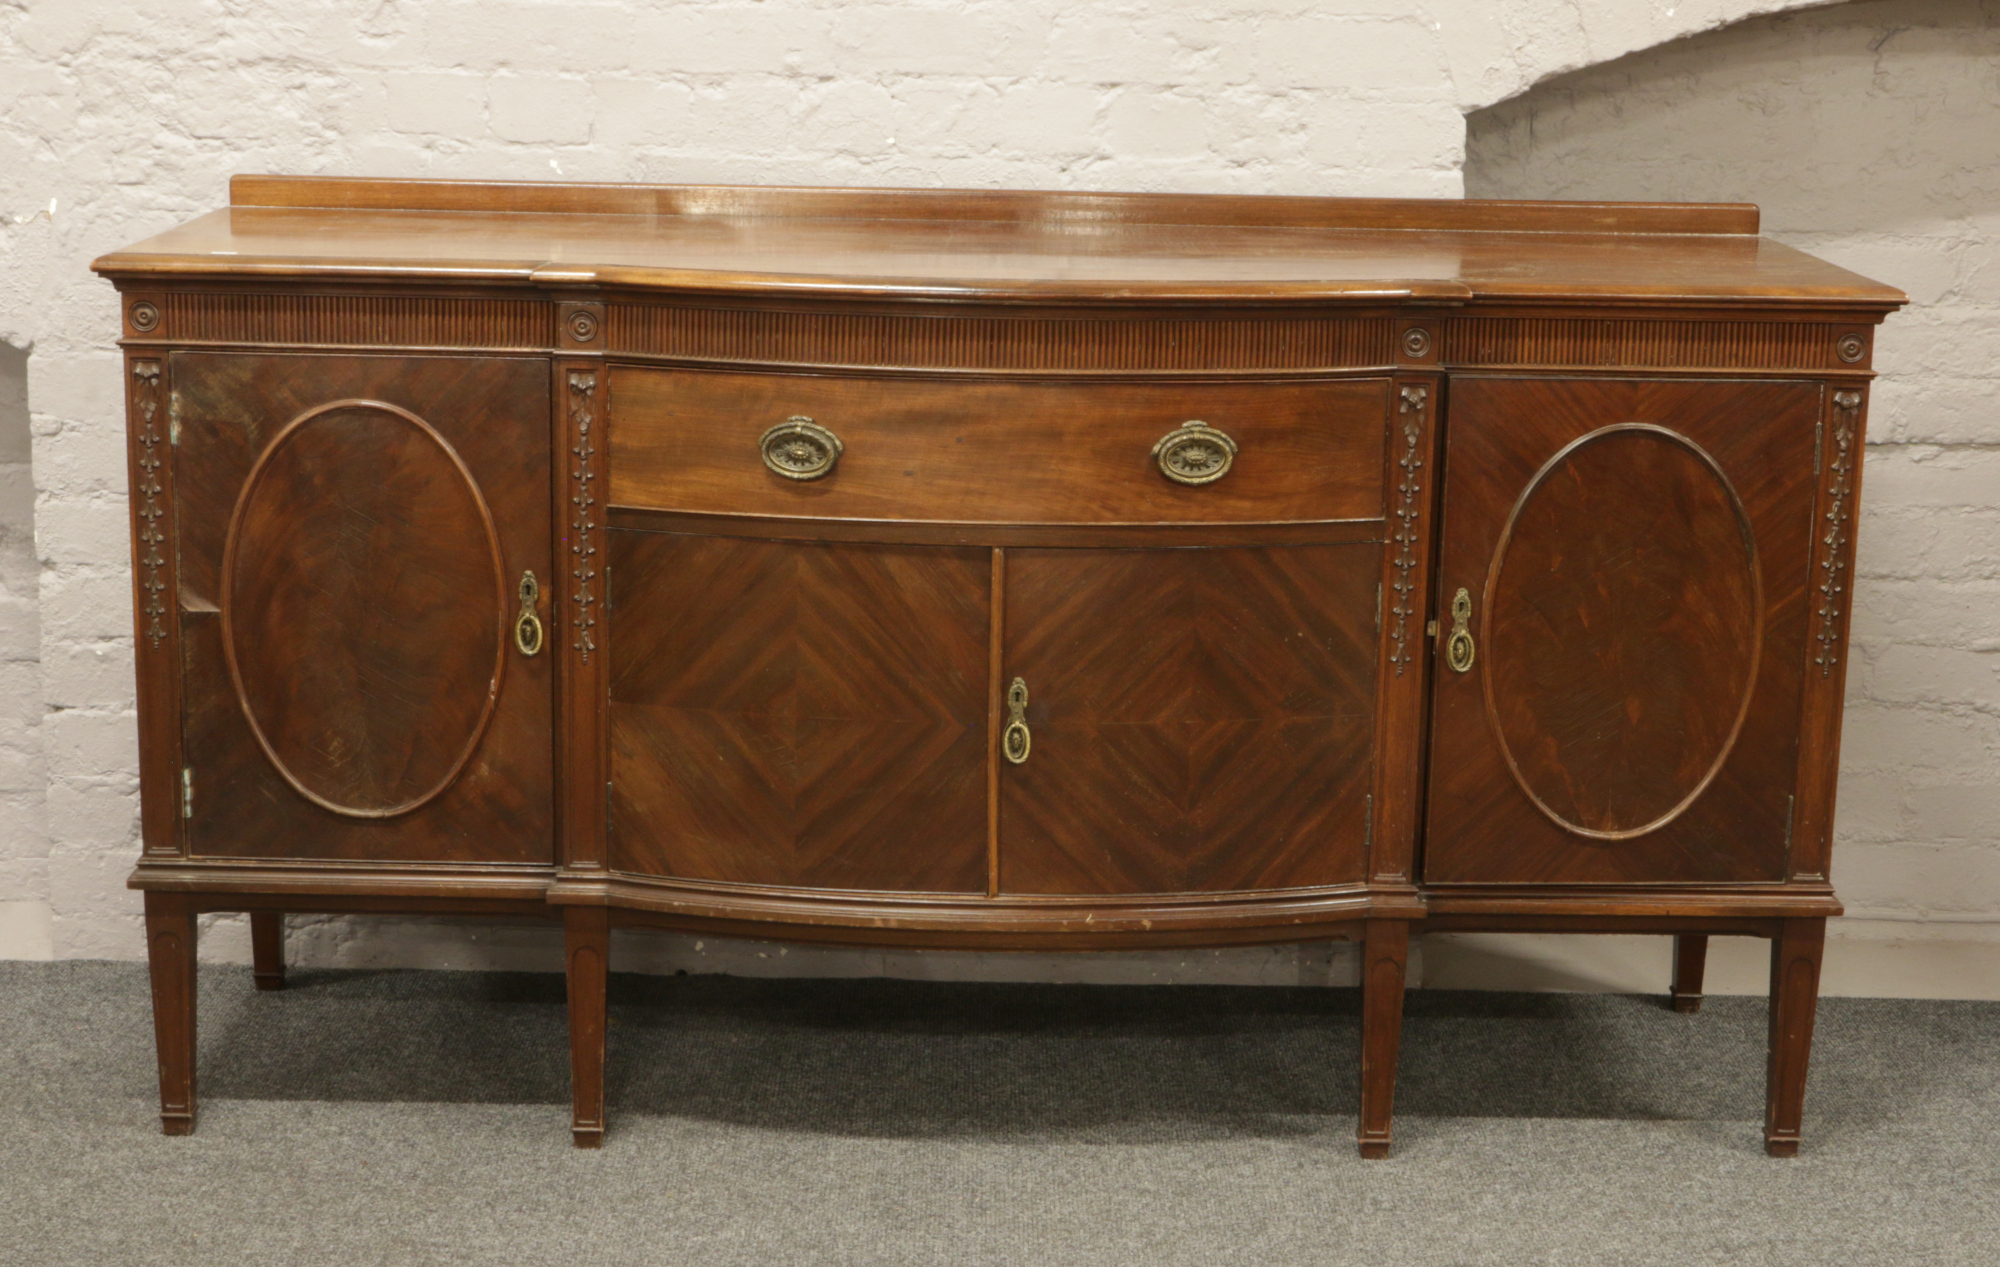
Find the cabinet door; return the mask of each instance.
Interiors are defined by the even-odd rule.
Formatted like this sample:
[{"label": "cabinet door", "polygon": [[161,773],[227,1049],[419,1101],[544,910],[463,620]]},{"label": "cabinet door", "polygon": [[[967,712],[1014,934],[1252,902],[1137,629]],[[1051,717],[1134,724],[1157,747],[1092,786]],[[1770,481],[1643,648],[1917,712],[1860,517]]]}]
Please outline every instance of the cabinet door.
[{"label": "cabinet door", "polygon": [[1004,681],[1019,678],[1028,687],[1029,759],[1001,772],[1000,890],[1014,894],[1114,894],[1295,888],[1359,881],[1365,877],[1376,696],[1379,544],[1234,549],[1152,550],[1010,550],[1005,559]]},{"label": "cabinet door", "polygon": [[614,870],[728,883],[881,891],[984,892],[987,884],[986,784],[991,566],[987,550],[915,546],[806,544],[614,529],[610,537],[611,635],[611,859]]},{"label": "cabinet door", "polygon": [[525,359],[211,354],[178,353],[170,359],[187,791],[186,838],[192,855],[296,859],[511,863],[552,861],[551,653],[524,654],[515,642],[523,573],[533,572],[545,596],[550,579],[550,376],[546,362]]},{"label": "cabinet door", "polygon": [[1449,385],[1430,786],[1423,868],[1427,882],[1562,883],[1781,881],[1786,876],[1811,591],[1810,558],[1820,386],[1778,381],[1545,380],[1459,377]]}]

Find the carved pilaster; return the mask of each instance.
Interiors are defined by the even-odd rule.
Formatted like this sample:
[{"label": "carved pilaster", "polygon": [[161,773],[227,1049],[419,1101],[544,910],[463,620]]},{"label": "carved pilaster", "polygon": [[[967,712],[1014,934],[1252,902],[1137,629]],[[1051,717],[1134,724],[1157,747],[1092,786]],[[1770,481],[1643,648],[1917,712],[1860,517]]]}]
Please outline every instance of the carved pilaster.
[{"label": "carved pilaster", "polygon": [[1828,465],[1827,499],[1820,539],[1821,547],[1817,642],[1815,660],[1824,678],[1830,675],[1839,658],[1841,643],[1841,620],[1847,582],[1847,551],[1855,467],[1859,459],[1856,440],[1861,393],[1854,391],[1834,392],[1833,449]]},{"label": "carved pilaster", "polygon": [[181,852],[182,795],[181,714],[178,697],[179,641],[176,552],[173,542],[173,437],[167,401],[168,363],[160,356],[138,355],[126,358],[128,478],[132,552],[139,760],[142,778],[142,837],[147,855],[172,855]]},{"label": "carved pilaster", "polygon": [[131,363],[134,380],[134,407],[138,416],[136,465],[140,476],[135,493],[139,529],[135,539],[141,601],[139,623],[142,634],[156,649],[167,636],[163,547],[166,539],[160,522],[165,512],[161,500],[165,489],[160,476],[164,460],[159,420],[161,365],[158,360],[138,360]]},{"label": "carved pilaster", "polygon": [[1428,388],[1422,385],[1406,385],[1401,388],[1400,412],[1403,449],[1397,464],[1402,473],[1397,489],[1397,501],[1393,514],[1396,521],[1391,540],[1394,551],[1393,604],[1390,609],[1389,633],[1392,644],[1390,660],[1400,678],[1414,656],[1409,639],[1409,618],[1415,612],[1413,571],[1416,565],[1417,521],[1420,514],[1421,470],[1423,463],[1418,451],[1424,413],[1427,406]]},{"label": "carved pilaster", "polygon": [[575,647],[586,665],[596,647],[596,624],[594,608],[598,600],[593,586],[598,577],[595,479],[596,438],[593,434],[595,395],[597,372],[574,368],[567,373],[568,406],[573,442],[571,452],[576,459],[572,475],[575,485],[571,497],[571,538]]},{"label": "carved pilaster", "polygon": [[556,365],[553,406],[565,472],[558,496],[567,500],[558,506],[569,556],[560,573],[560,607],[568,613],[569,637],[557,643],[561,653],[558,692],[561,734],[560,777],[561,864],[567,871],[601,871],[606,861],[607,799],[606,735],[609,686],[606,649],[610,630],[599,626],[599,612],[608,610],[608,552],[599,490],[603,465],[607,372],[602,363],[572,361]]}]

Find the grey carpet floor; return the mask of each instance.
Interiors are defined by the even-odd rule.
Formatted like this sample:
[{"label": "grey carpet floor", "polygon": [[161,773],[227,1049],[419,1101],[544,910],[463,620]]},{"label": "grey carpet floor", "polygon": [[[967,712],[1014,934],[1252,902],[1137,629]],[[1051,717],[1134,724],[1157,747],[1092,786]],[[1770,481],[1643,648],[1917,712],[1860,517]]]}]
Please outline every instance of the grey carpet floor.
[{"label": "grey carpet floor", "polygon": [[256,994],[246,969],[202,970],[199,1130],[187,1139],[157,1135],[146,975],[139,964],[0,962],[0,1264],[47,1264],[1050,1264],[1979,1264],[2000,1263],[2000,1005],[1834,999],[1822,1003],[1803,1156],[1776,1162],[1760,1152],[1764,1009],[1761,999],[1711,999],[1701,1015],[1683,1018],[1649,997],[1415,993],[1409,998],[1393,1159],[1362,1163],[1353,1147],[1357,1023],[1353,991],[614,977],[609,1138],[601,1153],[569,1149],[563,987],[556,976],[407,972],[297,973],[284,993]]}]

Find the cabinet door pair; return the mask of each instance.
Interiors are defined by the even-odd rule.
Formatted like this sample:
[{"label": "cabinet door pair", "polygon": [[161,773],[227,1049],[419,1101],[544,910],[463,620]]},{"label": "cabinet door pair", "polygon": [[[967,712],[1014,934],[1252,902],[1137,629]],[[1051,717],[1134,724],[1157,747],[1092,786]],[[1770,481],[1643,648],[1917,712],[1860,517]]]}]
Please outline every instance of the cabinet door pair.
[{"label": "cabinet door pair", "polygon": [[1308,887],[1357,880],[1363,874],[1374,727],[1379,546],[1370,544],[1211,549],[1005,549],[769,541],[620,529],[612,535],[612,867],[694,880],[861,890],[1060,895],[1151,893]]}]

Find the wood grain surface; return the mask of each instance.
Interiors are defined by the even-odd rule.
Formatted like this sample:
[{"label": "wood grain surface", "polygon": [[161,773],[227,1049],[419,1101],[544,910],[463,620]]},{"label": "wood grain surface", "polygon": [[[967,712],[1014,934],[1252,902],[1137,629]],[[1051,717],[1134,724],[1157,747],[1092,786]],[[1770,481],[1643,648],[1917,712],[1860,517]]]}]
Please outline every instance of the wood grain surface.
[{"label": "wood grain surface", "polygon": [[908,191],[825,191],[686,186],[629,189],[524,184],[446,187],[434,182],[281,181],[254,177],[242,196],[268,205],[238,204],[93,262],[96,270],[122,279],[235,276],[354,281],[670,288],[688,293],[1138,305],[1179,302],[1352,303],[1580,298],[1663,305],[1782,298],[1871,306],[1878,314],[1905,301],[1902,293],[1757,236],[1755,208],[1641,205]]},{"label": "wood grain surface", "polygon": [[[780,515],[804,519],[1086,524],[1193,522],[1212,524],[1378,519],[1384,515],[1382,476],[1390,380],[1375,378],[1331,382],[1050,384],[619,369],[611,375],[611,503],[623,507],[664,507],[683,512]],[[838,436],[845,448],[831,474],[809,481],[789,480],[766,469],[757,444],[765,430],[795,415],[809,417]],[[1211,484],[1187,487],[1164,476],[1152,451],[1157,442],[1192,419],[1203,421],[1233,437],[1240,449],[1228,473]]]},{"label": "wood grain surface", "polygon": [[325,808],[354,817],[391,817],[417,807],[450,785],[482,739],[507,666],[510,594],[491,512],[458,453],[421,417],[377,401],[337,401],[297,416],[260,455],[237,501],[225,547],[220,605],[225,653],[245,717],[278,771],[303,795]]},{"label": "wood grain surface", "polygon": [[1484,586],[1487,717],[1518,784],[1547,816],[1567,831],[1609,839],[1637,836],[1662,826],[1703,790],[1733,746],[1751,696],[1761,651],[1762,584],[1751,524],[1728,479],[1700,448],[1675,431],[1642,424],[1613,424],[1590,433],[1551,458],[1515,504]]},{"label": "wood grain surface", "polygon": [[1453,381],[1437,601],[1444,620],[1458,588],[1471,594],[1477,659],[1468,673],[1437,668],[1424,879],[1435,882],[1779,881],[1785,879],[1797,761],[1820,386],[1811,383],[1461,378]]},{"label": "wood grain surface", "polygon": [[1325,546],[1247,550],[1161,551],[1009,550],[1002,678],[1026,680],[1034,745],[1029,761],[1001,771],[1000,876],[1002,893],[1158,893],[1313,886],[1361,880],[1365,876],[1378,637],[1374,622],[1379,547]]},{"label": "wood grain surface", "polygon": [[1759,210],[1747,204],[1352,198],[1112,192],[1062,193],[1038,191],[695,185],[339,178],[244,174],[230,180],[231,206],[493,212],[664,217],[688,216],[1012,223],[1076,237],[1078,230],[1120,225],[1484,229],[1507,226],[1530,231],[1755,234]]},{"label": "wood grain surface", "polygon": [[[201,856],[510,862],[553,861],[549,657],[523,657],[504,639],[513,581],[525,569],[550,576],[546,366],[527,359],[179,355],[173,357],[184,731],[193,798],[185,824],[192,854]],[[223,605],[229,603],[238,672],[230,673]],[[254,715],[265,731],[269,751],[249,725]],[[361,399],[377,406],[316,409]],[[280,445],[288,425],[311,416]]]},{"label": "wood grain surface", "polygon": [[611,678],[611,865],[615,870],[709,880],[846,889],[986,892],[987,881],[986,797],[989,561],[986,551],[855,545],[813,546],[616,530],[610,534],[613,607]]}]

